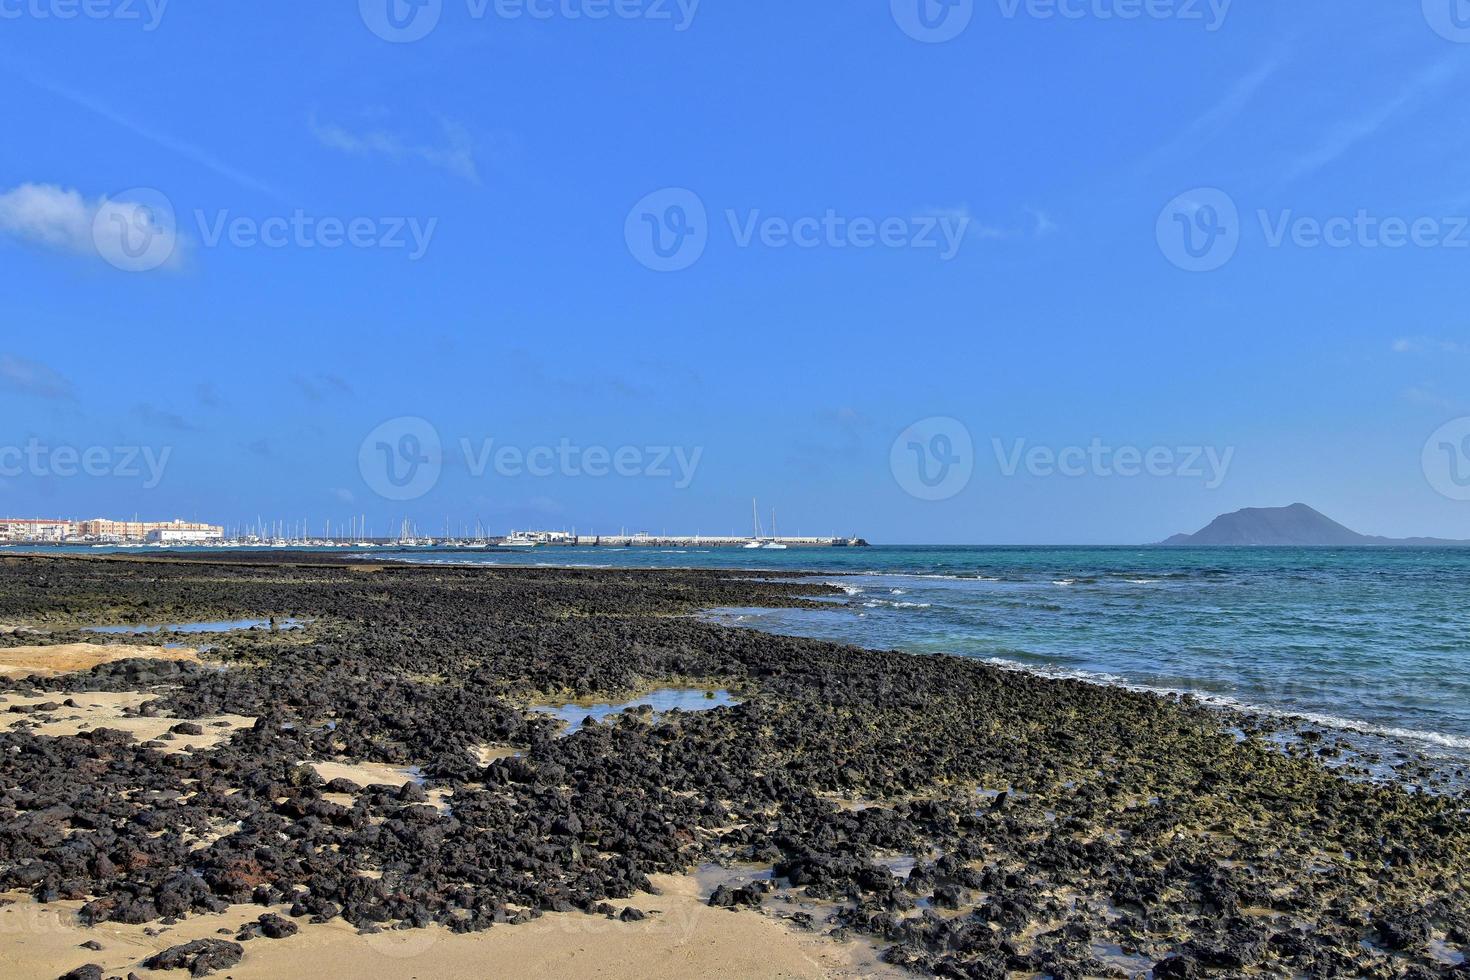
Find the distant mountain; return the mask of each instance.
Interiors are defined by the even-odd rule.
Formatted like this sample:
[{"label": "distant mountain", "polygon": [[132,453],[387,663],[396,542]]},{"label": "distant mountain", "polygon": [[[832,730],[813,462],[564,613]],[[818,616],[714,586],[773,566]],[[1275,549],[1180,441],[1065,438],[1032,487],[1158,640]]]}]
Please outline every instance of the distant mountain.
[{"label": "distant mountain", "polygon": [[1165,546],[1294,546],[1299,547],[1330,546],[1470,546],[1470,542],[1435,538],[1415,538],[1395,539],[1358,533],[1334,521],[1305,504],[1297,503],[1286,507],[1270,508],[1248,508],[1218,517],[1203,529],[1193,534],[1177,534],[1160,543]]}]

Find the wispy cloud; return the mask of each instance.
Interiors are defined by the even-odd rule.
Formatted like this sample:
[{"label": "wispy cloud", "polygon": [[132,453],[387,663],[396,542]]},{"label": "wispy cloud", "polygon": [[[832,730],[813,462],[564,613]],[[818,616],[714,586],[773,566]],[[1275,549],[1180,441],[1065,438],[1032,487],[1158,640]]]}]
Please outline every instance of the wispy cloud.
[{"label": "wispy cloud", "polygon": [[443,118],[439,119],[442,141],[437,143],[415,141],[382,129],[354,131],[338,124],[322,122],[313,114],[310,120],[311,131],[323,146],[357,156],[381,156],[398,163],[415,160],[429,164],[475,184],[480,184],[479,169],[476,160],[473,141],[468,130],[462,125]]},{"label": "wispy cloud", "polygon": [[1139,165],[1140,172],[1149,173],[1168,160],[1196,150],[1217,136],[1239,117],[1256,95],[1277,74],[1285,59],[1277,56],[1262,63],[1233,82],[1221,99],[1187,124],[1181,132],[1147,156]]},{"label": "wispy cloud", "polygon": [[318,373],[310,377],[299,375],[292,375],[291,380],[309,401],[320,402],[332,395],[353,395],[353,389],[345,380],[335,375],[324,373]]},{"label": "wispy cloud", "polygon": [[1316,145],[1289,162],[1282,172],[1282,182],[1289,182],[1314,173],[1331,164],[1357,145],[1373,136],[1400,113],[1413,108],[1423,99],[1447,87],[1464,73],[1467,63],[1457,55],[1441,60],[1423,69],[1402,86],[1393,97],[1333,126]]},{"label": "wispy cloud", "polygon": [[177,413],[160,408],[149,403],[139,403],[133,410],[134,415],[145,423],[161,428],[179,432],[190,432],[199,431],[199,427],[192,422]]},{"label": "wispy cloud", "polygon": [[1445,411],[1455,410],[1456,406],[1452,400],[1441,392],[1431,381],[1419,384],[1413,385],[1404,390],[1403,397],[1412,403]]},{"label": "wispy cloud", "polygon": [[1030,220],[1025,224],[998,225],[977,220],[968,204],[928,207],[919,212],[920,217],[933,218],[964,229],[962,234],[984,240],[1004,240],[1030,237],[1041,238],[1057,230],[1057,226],[1045,212],[1029,208],[1023,209]]},{"label": "wispy cloud", "polygon": [[203,407],[216,408],[222,406],[224,402],[214,385],[209,382],[201,382],[196,385],[195,392],[198,401]]},{"label": "wispy cloud", "polygon": [[21,77],[32,85],[88,111],[140,137],[189,160],[229,180],[278,200],[285,200],[285,195],[265,182],[220,159],[212,153],[197,145],[157,130],[115,111],[100,101],[39,76],[22,73]]},{"label": "wispy cloud", "polygon": [[14,354],[0,354],[0,388],[23,394],[54,400],[69,400],[74,398],[74,390],[70,381],[58,372],[46,365]]},{"label": "wispy cloud", "polygon": [[1470,354],[1470,343],[1447,339],[1422,336],[1415,337],[1402,337],[1395,340],[1392,346],[1394,352],[1403,354],[1426,353]]}]

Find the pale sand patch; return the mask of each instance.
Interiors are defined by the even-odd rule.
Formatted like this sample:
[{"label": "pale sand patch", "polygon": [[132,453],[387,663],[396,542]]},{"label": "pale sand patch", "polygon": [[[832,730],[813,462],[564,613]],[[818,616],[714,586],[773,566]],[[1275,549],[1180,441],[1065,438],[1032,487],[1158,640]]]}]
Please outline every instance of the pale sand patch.
[{"label": "pale sand patch", "polygon": [[145,647],[86,643],[74,643],[49,646],[25,646],[0,649],[0,673],[15,676],[24,676],[32,673],[50,675],[86,670],[102,664],[131,659],[147,659],[200,662],[199,651],[186,648]]},{"label": "pale sand patch", "polygon": [[[379,763],[353,763],[337,761],[303,763],[313,768],[325,783],[337,778],[344,778],[363,787],[374,785],[386,785],[400,787],[408,783],[421,781],[421,777],[410,770]],[[452,790],[443,788],[425,790],[428,803],[443,812],[449,812]],[[328,796],[344,796],[349,800],[341,805],[351,806],[352,797],[345,794],[324,794],[324,799]]]},{"label": "pale sand patch", "polygon": [[[302,932],[285,940],[255,939],[242,944],[246,954],[238,965],[216,975],[242,980],[276,980],[372,977],[376,980],[478,980],[540,976],[609,980],[654,978],[817,978],[903,975],[877,961],[869,947],[797,931],[772,916],[707,908],[692,877],[653,875],[662,896],[639,895],[628,902],[609,903],[620,909],[630,904],[652,914],[643,922],[623,923],[577,913],[549,914],[522,926],[497,926],[485,932],[457,936],[442,927],[358,936],[352,926],[340,920],[317,926],[297,918]],[[194,916],[152,938],[144,934],[144,927],[108,923],[89,929],[74,924],[80,901],[39,905],[21,893],[11,893],[18,903],[0,910],[0,976],[49,980],[89,961],[104,966],[104,975],[125,975],[151,953],[198,938],[230,938],[239,926],[268,911],[258,906],[236,906],[220,916]],[[77,948],[90,938],[102,944],[100,952]],[[231,936],[217,936],[219,928],[229,928]]]},{"label": "pale sand patch", "polygon": [[36,720],[35,714],[9,714],[9,705],[31,705],[53,702],[59,704],[70,698],[78,707],[63,706],[47,714],[48,718],[27,729],[32,734],[55,737],[72,736],[99,728],[113,729],[130,733],[140,742],[158,738],[180,721],[191,720],[202,726],[205,731],[200,735],[177,735],[160,750],[167,754],[180,753],[193,749],[208,749],[226,739],[236,730],[253,726],[255,718],[238,715],[225,715],[202,719],[182,719],[175,717],[145,717],[127,716],[123,713],[157,698],[156,694],[133,692],[57,692],[38,695],[7,696],[0,700],[0,728],[14,729],[27,720]]},{"label": "pale sand patch", "polygon": [[406,769],[385,764],[368,762],[358,763],[335,761],[302,763],[313,768],[325,783],[338,778],[346,779],[361,786],[380,785],[401,786],[418,780],[413,773]]}]

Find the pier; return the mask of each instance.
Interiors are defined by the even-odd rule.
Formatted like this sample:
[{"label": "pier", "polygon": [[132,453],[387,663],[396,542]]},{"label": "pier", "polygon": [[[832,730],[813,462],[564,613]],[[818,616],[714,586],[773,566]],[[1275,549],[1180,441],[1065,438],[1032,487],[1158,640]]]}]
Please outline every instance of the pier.
[{"label": "pier", "polygon": [[859,537],[823,536],[764,536],[758,539],[747,536],[717,535],[653,535],[648,533],[595,535],[561,532],[523,531],[513,533],[509,539],[547,547],[561,546],[572,547],[662,547],[685,548],[695,547],[730,548],[768,547],[772,545],[800,548],[868,547],[868,541]]}]

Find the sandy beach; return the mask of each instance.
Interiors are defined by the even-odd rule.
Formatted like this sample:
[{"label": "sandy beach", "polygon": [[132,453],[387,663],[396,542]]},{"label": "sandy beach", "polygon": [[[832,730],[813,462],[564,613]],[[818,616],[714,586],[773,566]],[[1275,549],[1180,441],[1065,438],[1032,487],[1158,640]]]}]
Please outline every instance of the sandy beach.
[{"label": "sandy beach", "polygon": [[[692,615],[707,607],[802,605],[831,586],[779,584],[741,573],[379,567],[371,576],[330,562],[256,555],[203,562],[0,558],[0,621],[41,632],[0,634],[0,663],[15,668],[0,687],[0,974],[44,979],[94,964],[93,976],[125,976],[167,966],[236,977],[746,976],[821,977],[871,975],[1179,977],[1300,974],[1411,977],[1462,975],[1470,922],[1470,833],[1463,799],[1368,780],[1331,761],[1334,742],[1171,698],[1002,671],[971,660],[877,652],[714,625]],[[142,622],[301,619],[300,630],[228,629],[197,636],[206,653],[80,638],[84,627]]]},{"label": "sandy beach", "polygon": [[[557,976],[583,980],[642,977],[666,980],[693,976],[719,978],[776,977],[796,980],[902,974],[879,963],[869,947],[814,936],[767,917],[709,908],[696,877],[660,875],[651,880],[662,894],[642,902],[648,918],[634,923],[600,918],[548,916],[522,926],[458,935],[438,926],[365,936],[343,921],[304,926],[295,936],[277,941],[261,938],[247,942],[248,954],[227,972],[238,980],[271,980],[275,978],[374,977],[386,980],[478,980],[489,977]],[[235,906],[220,914],[190,918],[160,932],[143,925],[104,924],[89,928],[75,922],[80,902],[35,903],[25,894],[10,894],[13,904],[0,908],[0,975],[19,978],[57,978],[86,960],[102,966],[106,976],[146,970],[142,961],[166,948],[194,940],[233,936],[265,911],[259,906]],[[101,951],[80,949],[88,940],[101,944]],[[288,907],[269,910],[284,915]]]}]

